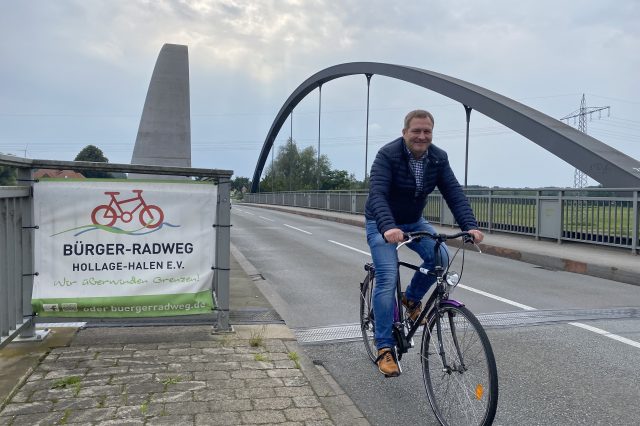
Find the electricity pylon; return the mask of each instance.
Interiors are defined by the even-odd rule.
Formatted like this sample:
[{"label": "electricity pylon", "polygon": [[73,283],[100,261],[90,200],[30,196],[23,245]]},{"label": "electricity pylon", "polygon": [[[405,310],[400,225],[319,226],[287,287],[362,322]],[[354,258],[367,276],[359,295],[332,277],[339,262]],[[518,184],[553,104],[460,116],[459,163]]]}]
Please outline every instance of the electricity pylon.
[{"label": "electricity pylon", "polygon": [[[567,125],[572,117],[574,120],[574,125],[575,127],[576,118],[578,118],[578,130],[586,134],[587,132],[587,127],[586,120],[587,114],[592,120],[592,114],[598,111],[600,119],[603,110],[607,110],[608,114],[610,114],[610,106],[598,107],[587,107],[585,96],[583,93],[581,102],[580,109],[573,112],[566,116],[561,118],[562,121],[566,120]],[[588,180],[587,175],[580,170],[576,168],[574,174],[574,188],[583,188],[587,186]]]}]

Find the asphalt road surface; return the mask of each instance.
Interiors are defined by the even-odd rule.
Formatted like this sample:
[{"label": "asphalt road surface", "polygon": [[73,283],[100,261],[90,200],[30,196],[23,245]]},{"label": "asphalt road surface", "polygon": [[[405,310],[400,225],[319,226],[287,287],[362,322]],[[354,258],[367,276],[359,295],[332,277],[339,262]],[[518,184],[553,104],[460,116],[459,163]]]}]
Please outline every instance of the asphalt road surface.
[{"label": "asphalt road surface", "polygon": [[[571,273],[543,269],[530,264],[467,251],[462,282],[453,295],[476,314],[487,330],[498,364],[500,395],[495,425],[576,425],[595,424],[640,425],[640,287]],[[404,424],[437,424],[426,399],[417,352],[419,345],[402,359],[403,373],[400,377],[385,379],[369,360],[359,337],[358,288],[364,275],[363,264],[371,260],[362,228],[254,207],[234,205],[232,209],[232,242],[266,280],[256,282],[278,295],[277,309],[288,325],[294,330],[308,357],[329,371],[373,425]],[[417,261],[416,255],[407,248],[400,257],[407,261]],[[402,275],[404,284],[409,281],[410,274]]]}]

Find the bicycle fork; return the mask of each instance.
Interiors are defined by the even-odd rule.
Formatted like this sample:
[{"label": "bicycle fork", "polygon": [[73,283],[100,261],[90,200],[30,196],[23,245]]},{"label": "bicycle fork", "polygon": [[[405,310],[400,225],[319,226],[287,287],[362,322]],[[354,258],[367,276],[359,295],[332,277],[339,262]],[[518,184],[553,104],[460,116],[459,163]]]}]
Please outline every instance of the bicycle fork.
[{"label": "bicycle fork", "polygon": [[448,364],[443,341],[443,335],[441,321],[444,315],[438,312],[436,322],[436,329],[439,346],[439,355],[440,355],[443,367],[442,372],[449,374],[453,372],[464,373],[467,369],[464,363],[464,359],[459,344],[455,327],[454,318],[452,313],[447,314],[448,318],[451,336],[454,344],[459,362],[457,367],[454,360],[453,367]]}]

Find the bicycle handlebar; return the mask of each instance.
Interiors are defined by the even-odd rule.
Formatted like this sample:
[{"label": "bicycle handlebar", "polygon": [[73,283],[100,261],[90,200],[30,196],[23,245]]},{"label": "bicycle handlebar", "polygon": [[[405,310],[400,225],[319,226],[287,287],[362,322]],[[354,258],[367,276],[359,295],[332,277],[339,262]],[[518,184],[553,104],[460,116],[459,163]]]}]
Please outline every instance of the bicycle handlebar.
[{"label": "bicycle handlebar", "polygon": [[431,233],[427,231],[416,231],[404,233],[405,241],[409,241],[418,240],[424,237],[428,237],[434,240],[443,242],[447,240],[463,237],[464,242],[474,242],[474,235],[466,231],[459,232],[454,234],[443,234]]},{"label": "bicycle handlebar", "polygon": [[469,243],[473,245],[479,252],[481,252],[479,248],[475,243],[473,234],[469,233],[468,231],[464,231],[453,234],[445,234],[431,233],[427,231],[416,231],[412,232],[403,233],[405,239],[402,243],[398,244],[396,249],[399,250],[403,246],[413,241],[418,241],[422,238],[427,237],[432,239],[440,243],[443,243],[448,240],[455,239],[462,237],[463,239],[463,243]]}]

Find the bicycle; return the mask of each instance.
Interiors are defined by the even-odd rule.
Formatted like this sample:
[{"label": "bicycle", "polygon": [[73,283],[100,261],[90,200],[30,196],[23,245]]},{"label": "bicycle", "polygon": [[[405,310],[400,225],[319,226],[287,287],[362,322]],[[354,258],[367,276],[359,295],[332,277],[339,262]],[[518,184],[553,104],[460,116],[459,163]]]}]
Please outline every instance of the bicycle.
[{"label": "bicycle", "polygon": [[[393,330],[396,346],[392,350],[400,368],[401,356],[414,346],[413,337],[426,316],[428,322],[423,326],[420,354],[424,384],[429,402],[436,417],[442,425],[488,425],[492,423],[496,413],[498,398],[498,376],[494,355],[487,335],[477,318],[461,302],[448,298],[459,282],[464,267],[464,251],[463,249],[461,274],[448,270],[460,249],[458,249],[449,263],[443,264],[440,248],[445,241],[462,237],[464,242],[473,242],[471,234],[465,232],[449,235],[420,231],[405,234],[405,241],[399,244],[397,249],[408,243],[427,237],[434,240],[435,267],[432,271],[399,260]],[[436,277],[435,287],[415,322],[405,317],[403,311],[400,272],[400,266]],[[372,307],[372,296],[375,279],[375,269],[372,263],[366,263],[365,268],[367,273],[360,285],[360,319],[362,335],[369,358],[375,363],[377,352],[375,344],[375,320]]]},{"label": "bicycle", "polygon": [[[92,211],[91,216],[92,222],[97,225],[112,226],[118,218],[127,224],[131,221],[135,212],[141,207],[143,207],[139,214],[138,218],[143,227],[150,228],[155,228],[159,226],[163,223],[164,215],[163,211],[157,205],[147,205],[141,195],[144,190],[132,190],[136,197],[118,201],[115,196],[120,194],[120,192],[105,192],[105,195],[109,195],[111,198],[109,205],[99,205]],[[126,211],[122,209],[121,205],[135,201],[140,201],[132,210]]]}]

